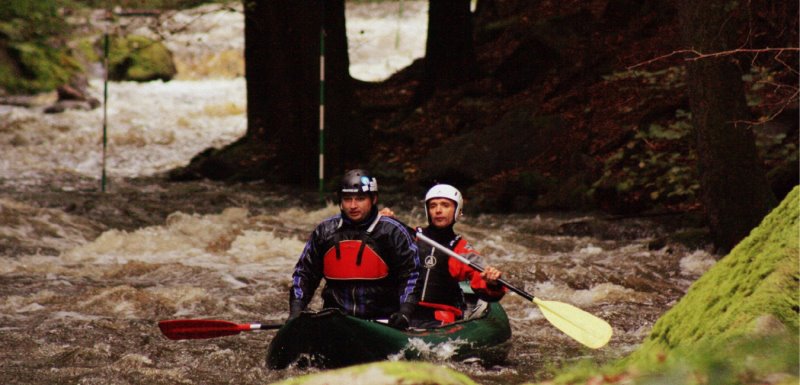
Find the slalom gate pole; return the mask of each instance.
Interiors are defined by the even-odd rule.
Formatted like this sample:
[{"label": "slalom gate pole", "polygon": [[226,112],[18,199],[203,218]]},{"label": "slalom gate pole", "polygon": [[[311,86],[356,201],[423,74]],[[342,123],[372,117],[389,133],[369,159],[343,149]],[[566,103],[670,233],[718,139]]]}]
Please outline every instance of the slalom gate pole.
[{"label": "slalom gate pole", "polygon": [[103,113],[102,136],[102,158],[101,165],[102,169],[101,174],[101,192],[106,192],[106,166],[107,144],[107,111],[109,68],[108,64],[109,48],[109,34],[107,29],[104,36],[104,58],[103,62],[104,70],[104,80],[103,103]]},{"label": "slalom gate pole", "polygon": [[320,201],[324,202],[324,125],[325,89],[325,32],[324,23],[325,17],[323,4],[322,23],[320,30],[320,62],[319,101],[320,104],[319,109],[319,184],[318,189]]}]

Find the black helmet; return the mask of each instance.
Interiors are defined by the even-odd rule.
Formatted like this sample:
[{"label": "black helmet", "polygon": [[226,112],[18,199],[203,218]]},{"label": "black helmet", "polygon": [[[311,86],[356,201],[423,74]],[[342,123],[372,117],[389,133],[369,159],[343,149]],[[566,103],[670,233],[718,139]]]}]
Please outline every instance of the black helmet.
[{"label": "black helmet", "polygon": [[354,169],[346,172],[342,178],[341,183],[341,187],[339,191],[339,195],[346,193],[364,193],[373,194],[378,192],[377,180],[370,175],[368,171],[361,169]]}]

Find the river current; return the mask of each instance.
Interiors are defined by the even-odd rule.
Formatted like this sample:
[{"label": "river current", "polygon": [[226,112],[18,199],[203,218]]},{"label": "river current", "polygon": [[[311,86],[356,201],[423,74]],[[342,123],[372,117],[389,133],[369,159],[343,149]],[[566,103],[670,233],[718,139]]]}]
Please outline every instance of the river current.
[{"label": "river current", "polygon": [[[228,185],[209,182],[167,183],[158,175],[187,161],[208,146],[221,146],[241,136],[246,128],[244,78],[218,78],[145,83],[111,83],[109,88],[106,192],[101,192],[102,148],[102,109],[43,115],[42,108],[0,107],[0,274],[0,382],[10,384],[264,384],[317,369],[267,370],[263,355],[274,332],[264,331],[206,340],[174,341],[163,338],[156,325],[159,320],[181,318],[216,318],[242,323],[285,320],[291,271],[310,231],[319,221],[337,212],[336,205],[319,203],[315,193],[256,183]],[[609,321],[615,333],[609,345],[599,350],[586,349],[551,326],[535,305],[512,293],[501,301],[510,316],[513,334],[509,360],[501,366],[485,367],[477,362],[447,361],[449,346],[430,346],[430,359],[461,371],[483,384],[515,384],[549,377],[552,369],[585,359],[601,362],[628,354],[647,336],[653,324],[716,259],[709,252],[657,240],[681,227],[655,218],[610,218],[600,213],[481,214],[471,211],[467,200],[465,218],[456,226],[491,263],[504,271],[509,281],[540,298],[570,303]],[[419,34],[424,35],[425,2],[405,2],[402,13],[396,8],[348,8],[350,46],[363,47],[373,40],[402,52],[387,53],[370,65],[374,52],[354,61],[353,75],[375,81],[422,54]],[[423,224],[424,218],[417,199],[398,193],[383,195],[381,204],[393,206],[407,224]],[[215,15],[223,28],[241,28],[241,14]],[[102,82],[92,80],[93,91],[102,95]],[[311,307],[321,306],[317,297]]]}]

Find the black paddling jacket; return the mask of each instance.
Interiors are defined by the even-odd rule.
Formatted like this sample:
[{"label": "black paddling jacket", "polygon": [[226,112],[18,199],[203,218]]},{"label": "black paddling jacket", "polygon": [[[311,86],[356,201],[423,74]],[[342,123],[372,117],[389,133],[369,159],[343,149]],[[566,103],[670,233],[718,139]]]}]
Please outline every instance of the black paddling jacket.
[{"label": "black paddling jacket", "polygon": [[[421,278],[422,286],[419,301],[420,306],[447,305],[463,309],[464,303],[463,293],[459,285],[459,281],[469,281],[471,289],[479,298],[490,302],[500,300],[507,290],[501,286],[490,286],[480,275],[478,271],[423,242],[418,242],[420,256],[423,260],[423,266]],[[441,230],[435,230],[429,226],[421,230],[424,234],[457,253],[464,256],[470,261],[479,265],[483,264],[482,259],[467,241],[453,232],[452,227]]]},{"label": "black paddling jacket", "polygon": [[378,215],[375,207],[369,217],[360,223],[354,223],[341,213],[320,223],[312,233],[295,267],[289,301],[301,300],[305,308],[310,301],[321,280],[325,277],[326,283],[322,293],[325,308],[338,308],[350,315],[367,319],[387,318],[398,309],[401,303],[417,304],[419,290],[418,286],[420,263],[416,244],[404,225],[394,219]]}]

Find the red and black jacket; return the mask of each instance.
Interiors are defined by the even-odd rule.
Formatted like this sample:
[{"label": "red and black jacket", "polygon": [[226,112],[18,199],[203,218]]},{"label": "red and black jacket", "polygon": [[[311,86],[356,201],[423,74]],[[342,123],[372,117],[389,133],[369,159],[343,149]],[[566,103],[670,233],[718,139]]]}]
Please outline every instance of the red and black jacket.
[{"label": "red and black jacket", "polygon": [[[471,287],[478,298],[488,301],[498,301],[504,296],[506,289],[501,286],[490,286],[480,275],[478,271],[423,242],[418,242],[419,253],[423,266],[421,277],[422,284],[419,302],[420,306],[434,307],[439,304],[463,308],[464,304],[463,293],[458,283],[469,279]],[[425,235],[477,264],[481,265],[481,258],[467,241],[453,232],[452,227],[445,229],[437,229],[429,226],[422,230]]]},{"label": "red and black jacket", "polygon": [[378,215],[374,207],[367,219],[355,224],[342,214],[329,218],[320,223],[312,233],[295,267],[290,295],[290,302],[299,300],[306,306],[324,277],[326,282],[322,294],[325,308],[339,308],[348,314],[363,318],[386,318],[398,310],[400,303],[416,304],[418,297],[419,272],[420,262],[416,244],[404,225],[394,219]]}]

